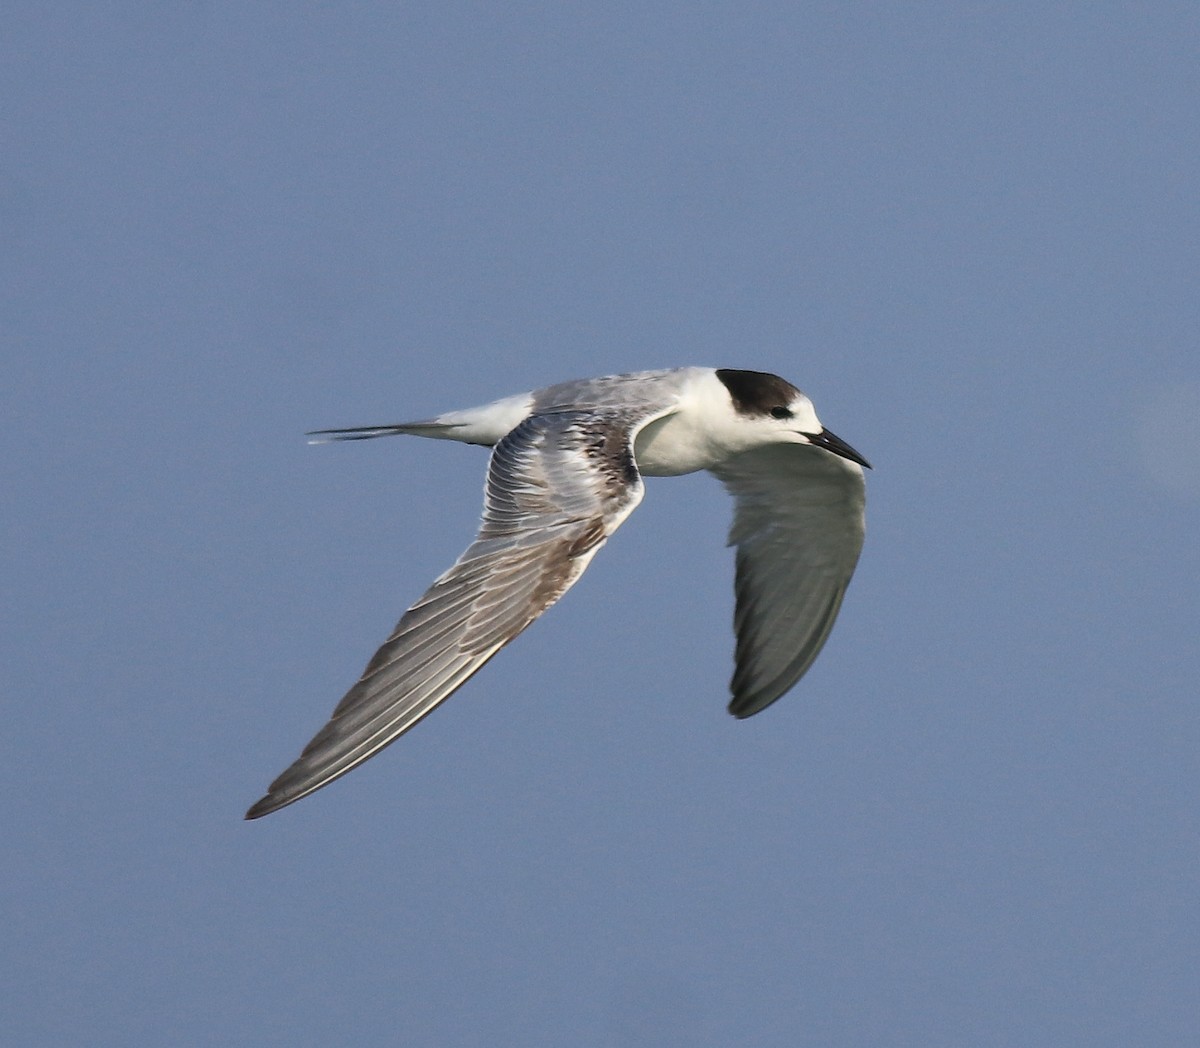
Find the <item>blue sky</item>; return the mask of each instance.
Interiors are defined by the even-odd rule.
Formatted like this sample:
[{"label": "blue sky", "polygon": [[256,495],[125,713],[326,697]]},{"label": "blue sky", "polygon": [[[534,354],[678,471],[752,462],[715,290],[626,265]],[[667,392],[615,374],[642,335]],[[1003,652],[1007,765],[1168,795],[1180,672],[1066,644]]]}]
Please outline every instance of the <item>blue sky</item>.
[{"label": "blue sky", "polygon": [[[1198,352],[1200,16],[1194,4],[207,4],[10,5],[0,39],[4,503],[3,693],[3,1041],[14,1044],[911,1046],[1192,1044],[1200,1024],[1200,717],[1200,356]],[[738,723],[724,712],[732,648],[728,500],[711,477],[648,481],[646,500],[565,600],[416,731],[342,781],[272,818],[248,825],[240,815],[319,726],[403,609],[472,537],[487,456],[480,449],[413,440],[309,448],[304,431],[415,418],[577,376],[685,363],[773,370],[807,390],[828,426],[870,458],[867,547],[830,644],[802,684],[762,716]]]}]

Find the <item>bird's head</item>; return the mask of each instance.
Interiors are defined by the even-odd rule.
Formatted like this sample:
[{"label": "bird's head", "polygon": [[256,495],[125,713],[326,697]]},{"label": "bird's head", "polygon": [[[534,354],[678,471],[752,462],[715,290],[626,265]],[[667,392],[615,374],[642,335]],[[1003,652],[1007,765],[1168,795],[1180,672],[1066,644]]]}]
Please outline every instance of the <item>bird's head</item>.
[{"label": "bird's head", "polygon": [[737,424],[749,446],[791,443],[814,446],[867,468],[869,464],[864,457],[822,425],[809,398],[792,384],[774,374],[734,369],[718,369],[715,373],[728,392]]}]

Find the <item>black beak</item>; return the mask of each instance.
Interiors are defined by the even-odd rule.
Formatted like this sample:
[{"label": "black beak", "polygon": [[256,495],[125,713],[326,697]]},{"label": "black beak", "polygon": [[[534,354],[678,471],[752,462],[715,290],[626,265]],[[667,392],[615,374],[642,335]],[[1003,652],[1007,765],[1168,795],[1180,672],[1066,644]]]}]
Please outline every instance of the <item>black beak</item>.
[{"label": "black beak", "polygon": [[872,468],[866,459],[847,443],[826,429],[817,434],[801,434],[807,437],[810,443],[856,463],[868,469]]}]

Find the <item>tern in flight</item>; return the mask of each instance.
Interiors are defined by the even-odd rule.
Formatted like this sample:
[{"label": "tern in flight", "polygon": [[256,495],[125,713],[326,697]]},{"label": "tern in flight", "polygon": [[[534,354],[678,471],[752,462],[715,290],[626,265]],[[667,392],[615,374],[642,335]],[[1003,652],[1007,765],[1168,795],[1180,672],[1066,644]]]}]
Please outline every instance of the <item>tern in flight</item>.
[{"label": "tern in flight", "polygon": [[437,707],[565,593],[644,496],[643,476],[673,476],[707,469],[723,483],[737,502],[728,542],[736,547],[735,663],[729,711],[740,719],[756,714],[788,691],[810,667],[830,633],[861,550],[864,533],[864,457],[822,426],[808,397],[781,377],[757,371],[688,367],[576,380],[418,422],[316,432],[317,442],[409,434],[491,446],[482,522],[474,543],[405,613],[326,724],[245,816],[250,820],[278,810],[327,785],[386,747]]}]

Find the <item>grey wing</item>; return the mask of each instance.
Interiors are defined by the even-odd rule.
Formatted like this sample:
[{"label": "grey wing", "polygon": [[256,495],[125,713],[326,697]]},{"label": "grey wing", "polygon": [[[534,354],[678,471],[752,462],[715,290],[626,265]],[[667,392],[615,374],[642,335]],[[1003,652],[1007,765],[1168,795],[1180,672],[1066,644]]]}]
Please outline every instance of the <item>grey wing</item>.
[{"label": "grey wing", "polygon": [[528,418],[495,446],[489,466],[483,523],[475,541],[407,612],[300,757],[272,783],[266,795],[248,810],[246,818],[255,819],[293,802],[331,782],[381,750],[432,711],[559,598],[577,580],[597,550],[640,501],[644,490],[631,453],[634,430],[627,419],[613,418],[598,424],[595,415],[566,412]]},{"label": "grey wing", "polygon": [[737,501],[729,542],[737,546],[735,631],[737,639],[730,712],[741,719],[757,713],[788,691],[811,666],[830,633],[858,559],[864,536],[865,484],[858,465],[812,446],[774,445],[741,454],[714,471]]}]

